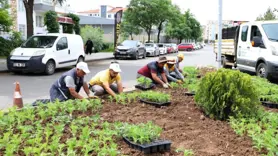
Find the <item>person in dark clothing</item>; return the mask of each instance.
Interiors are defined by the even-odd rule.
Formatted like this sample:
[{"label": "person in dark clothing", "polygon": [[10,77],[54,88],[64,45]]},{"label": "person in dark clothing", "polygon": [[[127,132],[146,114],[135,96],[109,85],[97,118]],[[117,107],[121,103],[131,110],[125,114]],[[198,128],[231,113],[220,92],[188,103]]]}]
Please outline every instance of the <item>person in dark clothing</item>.
[{"label": "person in dark clothing", "polygon": [[89,38],[86,43],[85,45],[86,49],[85,53],[88,54],[90,54],[90,56],[93,51],[93,47],[94,47],[92,40]]},{"label": "person in dark clothing", "polygon": [[90,91],[87,84],[84,80],[84,76],[90,72],[86,63],[84,62],[79,62],[76,67],[63,74],[52,86],[50,90],[50,98],[51,102],[53,102],[57,100],[61,101],[60,102],[69,100],[70,99],[84,99],[84,97],[83,97],[78,93],[83,86],[84,90],[89,98],[90,98]]}]

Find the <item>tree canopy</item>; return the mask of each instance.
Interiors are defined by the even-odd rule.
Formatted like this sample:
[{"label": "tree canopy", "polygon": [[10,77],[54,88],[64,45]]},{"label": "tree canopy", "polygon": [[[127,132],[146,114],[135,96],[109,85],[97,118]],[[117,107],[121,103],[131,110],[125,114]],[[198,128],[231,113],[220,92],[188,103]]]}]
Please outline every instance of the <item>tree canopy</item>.
[{"label": "tree canopy", "polygon": [[269,7],[265,13],[264,14],[257,17],[256,21],[260,21],[271,20],[276,20],[277,18],[276,14],[274,13],[278,10],[274,9],[273,10]]},{"label": "tree canopy", "polygon": [[9,14],[8,9],[9,9],[8,0],[0,0],[0,30],[2,31],[6,31],[6,32],[10,31],[10,27],[11,27],[13,23],[12,24],[12,20]]}]

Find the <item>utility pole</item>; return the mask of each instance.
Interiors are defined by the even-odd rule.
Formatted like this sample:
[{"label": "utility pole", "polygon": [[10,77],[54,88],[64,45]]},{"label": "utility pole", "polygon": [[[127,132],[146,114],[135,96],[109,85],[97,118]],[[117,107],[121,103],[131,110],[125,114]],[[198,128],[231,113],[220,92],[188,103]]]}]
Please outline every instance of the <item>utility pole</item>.
[{"label": "utility pole", "polygon": [[219,7],[218,14],[219,12],[218,19],[218,53],[217,57],[218,65],[218,69],[221,68],[221,54],[222,38],[222,0],[219,0]]}]

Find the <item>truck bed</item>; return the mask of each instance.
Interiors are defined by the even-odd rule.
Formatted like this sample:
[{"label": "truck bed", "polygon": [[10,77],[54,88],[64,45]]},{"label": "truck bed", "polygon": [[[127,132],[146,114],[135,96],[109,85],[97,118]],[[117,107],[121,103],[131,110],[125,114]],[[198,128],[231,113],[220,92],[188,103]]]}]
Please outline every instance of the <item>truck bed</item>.
[{"label": "truck bed", "polygon": [[[234,39],[222,39],[221,54],[224,55],[229,55],[234,56],[235,54],[235,44]],[[218,53],[218,40],[215,40],[214,47],[214,53]]]}]

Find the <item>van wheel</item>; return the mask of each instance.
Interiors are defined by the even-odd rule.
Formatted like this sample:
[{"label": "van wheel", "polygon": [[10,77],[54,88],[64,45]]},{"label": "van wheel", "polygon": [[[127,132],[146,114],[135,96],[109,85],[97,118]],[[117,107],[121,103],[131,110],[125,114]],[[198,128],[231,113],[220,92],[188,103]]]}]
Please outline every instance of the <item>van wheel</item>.
[{"label": "van wheel", "polygon": [[257,68],[256,73],[257,76],[264,78],[268,78],[269,77],[268,74],[267,67],[265,63],[260,63]]},{"label": "van wheel", "polygon": [[49,60],[46,64],[45,72],[47,75],[51,75],[54,74],[56,66],[55,68],[55,62],[51,60]]}]

